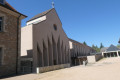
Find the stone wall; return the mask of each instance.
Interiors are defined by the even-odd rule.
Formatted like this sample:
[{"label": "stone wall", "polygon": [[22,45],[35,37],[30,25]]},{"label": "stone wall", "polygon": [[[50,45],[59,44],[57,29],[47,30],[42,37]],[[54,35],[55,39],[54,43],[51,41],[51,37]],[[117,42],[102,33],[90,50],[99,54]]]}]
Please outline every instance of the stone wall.
[{"label": "stone wall", "polygon": [[103,58],[102,54],[97,54],[96,56],[95,54],[96,61],[98,61]]},{"label": "stone wall", "polygon": [[0,32],[0,46],[3,46],[3,52],[4,52],[2,56],[3,60],[2,58],[2,65],[0,67],[0,76],[15,74],[16,72],[16,66],[17,62],[16,64],[17,52],[17,17],[15,17],[11,15],[0,11],[0,16],[3,16],[4,18],[4,32]]},{"label": "stone wall", "polygon": [[95,55],[87,56],[88,62],[89,63],[94,63],[99,60],[102,59],[102,54],[99,54]]},{"label": "stone wall", "polygon": [[65,68],[71,67],[70,66],[70,64],[61,64],[59,65],[49,66],[45,67],[41,67],[37,68],[37,73],[41,73],[51,71],[60,69]]}]

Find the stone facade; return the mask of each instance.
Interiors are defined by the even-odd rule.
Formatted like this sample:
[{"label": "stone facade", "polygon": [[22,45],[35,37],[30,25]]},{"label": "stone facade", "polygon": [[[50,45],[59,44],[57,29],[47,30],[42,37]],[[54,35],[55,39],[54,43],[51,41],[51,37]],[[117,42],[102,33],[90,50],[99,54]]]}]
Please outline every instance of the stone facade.
[{"label": "stone facade", "polygon": [[17,62],[16,64],[17,52],[17,17],[15,17],[11,15],[0,11],[0,16],[3,16],[4,18],[4,32],[0,32],[0,46],[3,46],[3,52],[2,57],[3,57],[2,61],[2,65],[0,67],[0,75],[9,75],[15,73],[16,73],[16,66]]},{"label": "stone facade", "polygon": [[[1,3],[0,5],[0,17],[3,17],[3,31],[0,32],[0,48],[2,48],[2,53],[0,53],[2,55],[0,56],[2,59],[1,58],[0,73],[0,77],[4,76],[8,76],[14,74],[16,74],[19,68],[18,66],[19,62],[18,58],[19,60],[20,50],[20,29],[21,19],[23,19],[23,18],[22,14],[21,14],[16,11],[15,12],[10,10],[9,8],[8,10],[8,6],[6,9],[6,6],[9,3],[3,4],[3,7]],[[12,8],[11,5],[10,8]],[[25,19],[25,16],[24,17]]]}]

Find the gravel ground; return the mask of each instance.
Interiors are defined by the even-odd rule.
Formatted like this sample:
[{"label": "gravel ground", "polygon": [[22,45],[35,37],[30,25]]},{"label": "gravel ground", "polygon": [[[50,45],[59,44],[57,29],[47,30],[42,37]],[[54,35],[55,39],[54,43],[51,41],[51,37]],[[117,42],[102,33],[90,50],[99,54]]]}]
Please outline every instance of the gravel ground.
[{"label": "gravel ground", "polygon": [[1,80],[120,80],[120,59],[119,57],[117,58],[109,58],[103,59],[98,62],[94,64],[89,64],[86,66],[78,66],[64,69],[53,71],[40,74],[30,74],[19,76],[9,78],[3,79]]}]

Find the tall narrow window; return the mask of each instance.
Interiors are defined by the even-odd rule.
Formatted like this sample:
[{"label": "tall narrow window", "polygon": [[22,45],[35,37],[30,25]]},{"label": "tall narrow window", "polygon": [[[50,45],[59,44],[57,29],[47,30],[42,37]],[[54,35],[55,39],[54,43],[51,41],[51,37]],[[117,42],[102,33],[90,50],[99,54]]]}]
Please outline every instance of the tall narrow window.
[{"label": "tall narrow window", "polygon": [[55,23],[53,26],[55,31],[57,31],[57,25]]},{"label": "tall narrow window", "polygon": [[3,31],[3,17],[0,17],[0,31]]},{"label": "tall narrow window", "polygon": [[2,48],[0,46],[0,65],[2,65]]}]

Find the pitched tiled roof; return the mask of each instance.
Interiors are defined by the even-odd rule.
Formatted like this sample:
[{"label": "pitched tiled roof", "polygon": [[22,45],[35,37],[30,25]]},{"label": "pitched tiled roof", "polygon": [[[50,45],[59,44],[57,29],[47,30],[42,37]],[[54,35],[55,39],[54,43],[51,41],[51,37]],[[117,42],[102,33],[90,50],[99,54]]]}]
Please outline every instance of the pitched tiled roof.
[{"label": "pitched tiled roof", "polygon": [[113,45],[109,45],[111,46],[106,50],[109,51],[115,51],[120,50],[120,49]]},{"label": "pitched tiled roof", "polygon": [[0,2],[0,6],[4,7],[10,10],[22,15],[26,17],[27,17],[27,16],[20,13],[15,9],[7,2],[4,3],[6,4],[1,4]]},{"label": "pitched tiled roof", "polygon": [[107,52],[111,51],[115,51],[120,50],[120,49],[113,45],[110,45],[110,47],[107,47],[101,48],[100,52],[104,52],[109,51]]},{"label": "pitched tiled roof", "polygon": [[37,15],[32,18],[31,19],[26,22],[28,22],[32,20],[36,19],[47,14],[48,13],[53,9],[55,9],[53,8],[51,9],[50,9]]},{"label": "pitched tiled roof", "polygon": [[104,52],[107,51],[108,47],[103,47],[105,48],[101,48],[100,52]]}]

